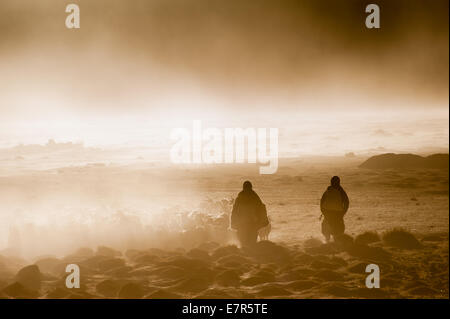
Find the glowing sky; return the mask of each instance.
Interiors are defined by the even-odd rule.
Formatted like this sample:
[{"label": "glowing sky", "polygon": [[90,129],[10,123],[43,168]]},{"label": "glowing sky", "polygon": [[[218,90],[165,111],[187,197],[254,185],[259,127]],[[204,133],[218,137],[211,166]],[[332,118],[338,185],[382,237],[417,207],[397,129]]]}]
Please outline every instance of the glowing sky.
[{"label": "glowing sky", "polygon": [[78,140],[94,145],[132,144],[150,146],[164,144],[171,127],[188,126],[193,119],[199,119],[211,126],[280,127],[280,147],[307,153],[336,153],[380,147],[408,150],[424,147],[448,147],[448,1],[377,1],[381,9],[381,30],[365,29],[365,1],[318,1],[156,0],[152,1],[78,0],[81,11],[81,30],[65,29],[65,2],[57,0],[2,0],[0,4],[0,147],[17,143],[44,143],[47,139]]}]

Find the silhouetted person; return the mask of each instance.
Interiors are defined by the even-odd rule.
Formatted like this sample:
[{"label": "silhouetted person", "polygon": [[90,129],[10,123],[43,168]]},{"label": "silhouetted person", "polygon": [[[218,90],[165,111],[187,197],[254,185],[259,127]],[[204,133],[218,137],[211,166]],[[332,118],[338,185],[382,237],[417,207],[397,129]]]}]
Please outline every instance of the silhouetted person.
[{"label": "silhouetted person", "polygon": [[333,176],[331,180],[331,184],[324,193],[321,199],[320,206],[324,219],[322,223],[322,232],[325,237],[327,242],[330,240],[330,236],[333,236],[334,240],[338,237],[343,234],[345,230],[345,226],[343,218],[349,207],[349,199],[346,193],[340,184],[340,178],[337,176]]},{"label": "silhouetted person", "polygon": [[248,246],[256,243],[259,229],[268,225],[269,223],[267,216],[266,208],[257,194],[253,191],[251,182],[245,181],[243,185],[243,189],[235,200],[231,216],[231,228],[237,230],[237,235],[242,247],[243,246]]}]

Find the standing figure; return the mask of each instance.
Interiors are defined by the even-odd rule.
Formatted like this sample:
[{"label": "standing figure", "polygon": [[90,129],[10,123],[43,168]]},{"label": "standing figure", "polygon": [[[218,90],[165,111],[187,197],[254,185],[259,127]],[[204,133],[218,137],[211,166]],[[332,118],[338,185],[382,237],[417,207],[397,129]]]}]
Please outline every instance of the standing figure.
[{"label": "standing figure", "polygon": [[333,176],[331,180],[331,184],[324,193],[320,202],[320,208],[324,218],[322,224],[322,232],[327,242],[331,241],[329,236],[333,236],[334,242],[340,235],[344,234],[345,226],[343,218],[349,207],[349,199],[346,193],[340,184],[340,178],[337,176]]},{"label": "standing figure", "polygon": [[251,181],[245,181],[243,185],[243,190],[238,195],[234,203],[231,215],[231,228],[237,230],[237,235],[240,242],[241,246],[250,246],[256,243],[258,235],[258,230],[268,225],[269,223],[265,206],[255,191],[253,191]]}]

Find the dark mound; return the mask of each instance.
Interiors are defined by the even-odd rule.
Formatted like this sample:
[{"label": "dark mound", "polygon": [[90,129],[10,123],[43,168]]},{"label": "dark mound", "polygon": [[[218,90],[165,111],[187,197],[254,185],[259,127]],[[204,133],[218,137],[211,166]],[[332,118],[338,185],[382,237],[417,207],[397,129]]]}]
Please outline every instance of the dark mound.
[{"label": "dark mound", "polygon": [[143,287],[139,284],[135,283],[128,283],[123,286],[119,291],[117,295],[118,298],[125,299],[138,299],[142,298],[145,294]]},{"label": "dark mound", "polygon": [[256,258],[261,261],[266,262],[272,262],[281,263],[290,261],[291,257],[288,249],[274,243],[270,241],[261,241],[258,242],[250,248],[245,248],[246,253],[251,256]]},{"label": "dark mound", "polygon": [[408,292],[413,295],[428,297],[429,296],[435,296],[439,293],[437,291],[431,288],[424,286],[420,286],[422,287],[418,287],[410,289]]},{"label": "dark mound", "polygon": [[163,266],[173,266],[182,268],[186,270],[187,271],[195,271],[201,269],[207,268],[209,264],[205,261],[204,260],[196,259],[180,256],[170,257],[167,261],[162,262],[158,265]]},{"label": "dark mound", "polygon": [[392,256],[389,252],[380,247],[373,247],[366,245],[358,244],[354,244],[347,247],[346,246],[346,250],[351,256],[359,258],[375,260],[376,261],[383,261],[390,260]]},{"label": "dark mound", "polygon": [[275,276],[272,272],[265,270],[261,270],[254,273],[249,277],[243,280],[242,280],[241,284],[244,286],[254,286],[270,282],[274,282],[276,280]]},{"label": "dark mound", "polygon": [[240,282],[240,275],[236,270],[230,269],[231,270],[226,270],[218,274],[215,279],[216,283],[217,283],[222,286],[238,286]]},{"label": "dark mound", "polygon": [[39,295],[37,291],[29,289],[25,287],[21,284],[17,282],[14,283],[6,287],[2,290],[3,294],[13,298],[28,299],[33,299],[39,297]]},{"label": "dark mound", "polygon": [[353,245],[354,241],[353,237],[345,233],[340,235],[335,238],[336,244],[339,246],[345,247]]},{"label": "dark mound", "polygon": [[237,266],[243,264],[251,263],[251,260],[243,256],[239,255],[232,254],[219,258],[217,261],[217,263],[227,266],[229,265],[232,266]]},{"label": "dark mound", "polygon": [[58,287],[47,292],[47,293],[45,296],[45,298],[52,299],[59,299],[66,298],[71,294],[68,290]]},{"label": "dark mound", "polygon": [[324,243],[320,240],[315,238],[310,238],[303,243],[305,248],[312,248],[317,247],[322,245]]},{"label": "dark mound", "polygon": [[105,272],[109,270],[116,269],[120,267],[124,267],[125,266],[125,262],[123,259],[117,258],[110,258],[98,262],[98,268],[101,272]]},{"label": "dark mound", "polygon": [[83,257],[85,258],[94,256],[94,252],[91,248],[83,247],[81,248],[80,248],[75,252],[72,255],[72,256]]},{"label": "dark mound", "polygon": [[322,271],[318,271],[314,276],[319,279],[323,281],[341,281],[345,280],[345,278],[343,274],[330,270],[320,270]]},{"label": "dark mound", "polygon": [[288,284],[287,287],[296,291],[301,291],[305,290],[318,286],[318,283],[310,280],[296,280],[298,281],[294,281]]},{"label": "dark mound", "polygon": [[344,286],[342,285],[332,284],[330,285],[325,287],[321,289],[322,292],[338,297],[347,298],[352,296],[352,291]]},{"label": "dark mound", "polygon": [[241,253],[238,247],[234,245],[228,245],[230,246],[226,246],[220,247],[214,250],[212,254],[213,259],[218,259],[227,255],[235,254],[239,254]]},{"label": "dark mound", "polygon": [[[55,273],[55,269],[61,264],[61,260],[58,259],[54,257],[46,257],[48,258],[43,258],[36,261],[35,263],[42,272],[49,273]],[[57,270],[56,273],[58,273]]]},{"label": "dark mound", "polygon": [[413,154],[400,154],[388,153],[374,156],[368,159],[363,163],[359,166],[360,168],[377,169],[449,169],[449,154],[436,154],[425,157]]},{"label": "dark mound", "polygon": [[288,296],[292,294],[291,292],[283,288],[275,286],[271,286],[273,287],[266,287],[259,291],[257,294],[259,297],[263,297],[282,296]]},{"label": "dark mound", "polygon": [[208,274],[205,276],[201,275],[203,274],[198,273],[189,278],[183,280],[179,283],[171,287],[175,289],[175,291],[185,292],[198,293],[204,290],[208,289],[213,282],[213,278]]},{"label": "dark mound", "polygon": [[186,255],[191,258],[195,259],[208,260],[210,259],[210,256],[208,252],[204,250],[196,248],[192,249],[186,254]]},{"label": "dark mound", "polygon": [[102,281],[96,285],[96,292],[106,297],[113,297],[117,296],[118,293],[121,288],[122,284],[120,281],[108,280],[104,280]]},{"label": "dark mound", "polygon": [[383,234],[383,241],[387,244],[394,247],[406,249],[417,249],[422,247],[421,243],[414,237],[414,235],[402,229],[393,229]]},{"label": "dark mound", "polygon": [[147,264],[152,264],[156,263],[160,261],[160,257],[157,255],[145,253],[140,253],[142,254],[137,254],[130,258],[132,261],[138,264],[144,264],[149,265]]},{"label": "dark mound", "polygon": [[42,275],[37,265],[29,265],[19,270],[15,277],[15,280],[22,285],[27,288],[31,290],[39,290],[41,285]]},{"label": "dark mound", "polygon": [[164,290],[160,289],[146,296],[145,298],[150,299],[178,299],[182,298],[182,296],[178,294],[174,293]]},{"label": "dark mound", "polygon": [[96,255],[98,256],[111,257],[117,257],[122,255],[122,253],[121,252],[116,250],[109,247],[103,246],[99,246],[97,249]]},{"label": "dark mound", "polygon": [[211,288],[209,289],[208,289],[195,296],[194,298],[199,299],[229,299],[233,298],[233,297],[224,291],[221,290],[216,288]]},{"label": "dark mound", "polygon": [[358,263],[357,263],[348,267],[347,270],[352,273],[361,274],[365,274],[366,268],[368,264],[366,263],[368,262],[360,262]]},{"label": "dark mound", "polygon": [[378,233],[369,231],[358,235],[355,239],[355,243],[358,244],[366,245],[372,243],[381,241],[379,236]]},{"label": "dark mound", "polygon": [[[320,246],[317,246],[305,248],[305,251],[310,254],[315,255],[315,254],[326,255],[334,254],[337,252],[336,247],[336,245],[329,243],[325,244],[321,244]],[[295,258],[298,259],[298,256]]]}]

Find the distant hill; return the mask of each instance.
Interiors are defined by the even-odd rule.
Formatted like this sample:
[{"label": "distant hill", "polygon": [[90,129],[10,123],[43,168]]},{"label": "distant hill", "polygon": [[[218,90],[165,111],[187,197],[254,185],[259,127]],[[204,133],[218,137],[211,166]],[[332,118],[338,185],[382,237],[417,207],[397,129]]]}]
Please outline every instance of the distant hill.
[{"label": "distant hill", "polygon": [[413,154],[400,154],[388,153],[386,154],[377,155],[371,157],[359,166],[360,168],[379,169],[423,169],[427,168],[434,169],[449,169],[449,154],[435,154],[425,157]]}]

